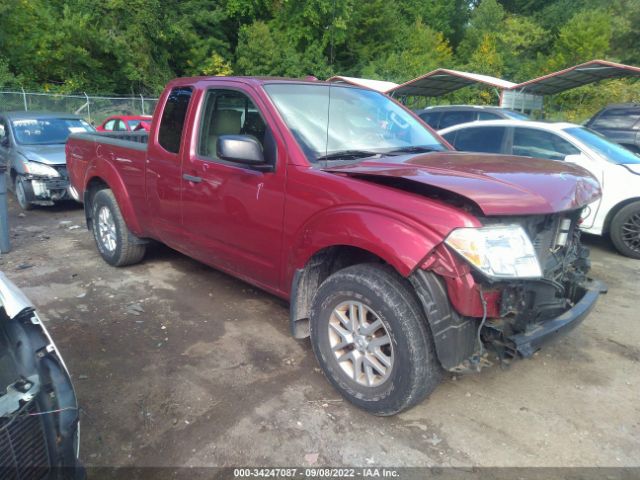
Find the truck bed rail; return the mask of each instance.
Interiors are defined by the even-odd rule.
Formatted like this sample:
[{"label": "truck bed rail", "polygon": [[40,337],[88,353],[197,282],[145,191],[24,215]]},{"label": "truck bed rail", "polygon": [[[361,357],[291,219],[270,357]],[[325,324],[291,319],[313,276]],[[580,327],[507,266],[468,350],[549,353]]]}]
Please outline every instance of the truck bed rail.
[{"label": "truck bed rail", "polygon": [[94,142],[98,142],[142,150],[146,150],[149,136],[148,132],[144,131],[138,132],[103,132],[77,133],[71,134],[69,138],[81,139]]}]

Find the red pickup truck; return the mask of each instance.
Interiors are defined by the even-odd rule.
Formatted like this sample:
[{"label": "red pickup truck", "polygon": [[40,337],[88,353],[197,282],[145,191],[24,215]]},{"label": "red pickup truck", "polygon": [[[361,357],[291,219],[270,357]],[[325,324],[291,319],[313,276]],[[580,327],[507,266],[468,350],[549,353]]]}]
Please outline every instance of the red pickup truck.
[{"label": "red pickup truck", "polygon": [[161,95],[149,134],[73,134],[65,147],[71,183],[84,202],[87,224],[105,261],[117,267],[141,261],[151,238],[290,301],[290,326],[294,338],[310,337],[316,357],[330,382],[351,402],[377,415],[391,415],[417,404],[435,388],[443,372],[473,370],[486,363],[489,351],[503,359],[530,356],[547,340],[575,326],[590,312],[604,286],[588,278],[588,250],[580,244],[579,222],[582,208],[600,195],[598,181],[577,166],[528,158],[456,152],[411,112],[381,93],[351,86],[299,80],[200,77],[173,80]]}]

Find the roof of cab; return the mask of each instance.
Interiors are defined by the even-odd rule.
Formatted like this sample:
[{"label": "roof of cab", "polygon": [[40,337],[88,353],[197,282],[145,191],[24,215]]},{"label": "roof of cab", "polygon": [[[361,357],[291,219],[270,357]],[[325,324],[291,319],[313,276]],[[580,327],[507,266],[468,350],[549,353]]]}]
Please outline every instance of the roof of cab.
[{"label": "roof of cab", "polygon": [[337,84],[333,82],[324,81],[315,79],[279,77],[241,76],[198,76],[196,77],[181,77],[173,80],[167,84],[173,86],[186,85],[190,85],[198,82],[202,82],[219,80],[249,84],[260,85],[278,83],[303,84],[339,86],[349,88],[365,88],[363,87],[347,84]]}]

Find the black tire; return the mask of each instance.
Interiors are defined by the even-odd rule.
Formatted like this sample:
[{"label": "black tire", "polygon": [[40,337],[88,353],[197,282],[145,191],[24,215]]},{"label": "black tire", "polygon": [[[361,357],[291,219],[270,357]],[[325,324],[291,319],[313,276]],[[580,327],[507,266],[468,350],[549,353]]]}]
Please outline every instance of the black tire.
[{"label": "black tire", "polygon": [[634,259],[640,259],[640,200],[627,205],[618,211],[613,218],[610,225],[610,237],[615,247],[621,254]]},{"label": "black tire", "polygon": [[[117,267],[135,264],[139,262],[143,259],[146,249],[146,245],[139,240],[128,228],[125,222],[113,193],[110,189],[104,189],[98,191],[94,196],[91,203],[92,213],[92,228],[94,237],[98,250],[105,261],[111,265]],[[109,242],[101,237],[100,230],[100,215],[103,209],[106,209],[113,220],[114,231],[112,237],[112,249],[109,245]]]},{"label": "black tire", "polygon": [[[314,296],[311,313],[310,332],[314,353],[325,375],[333,385],[348,401],[370,413],[381,416],[393,415],[416,405],[432,392],[442,379],[442,369],[437,359],[431,333],[421,308],[409,284],[390,267],[376,264],[359,264],[336,272],[323,282]],[[337,358],[344,350],[334,354],[329,326],[334,309],[349,301],[362,302],[382,321],[386,332],[391,339],[393,354],[390,370],[387,377],[378,384],[369,386],[360,384],[344,370]],[[366,375],[360,379],[366,381]]]},{"label": "black tire", "polygon": [[14,185],[14,192],[17,201],[19,205],[22,209],[26,211],[31,210],[33,206],[30,201],[33,196],[33,190],[29,180],[25,180],[21,175],[16,175]]}]

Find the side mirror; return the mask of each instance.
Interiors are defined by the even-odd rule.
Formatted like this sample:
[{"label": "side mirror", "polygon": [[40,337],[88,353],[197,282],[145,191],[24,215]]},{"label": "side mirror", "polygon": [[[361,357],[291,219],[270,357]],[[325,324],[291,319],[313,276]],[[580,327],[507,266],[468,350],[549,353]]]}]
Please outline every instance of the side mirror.
[{"label": "side mirror", "polygon": [[6,135],[5,138],[4,136],[0,142],[0,145],[5,148],[9,148],[10,144],[8,135],[7,137]]},{"label": "side mirror", "polygon": [[217,156],[221,159],[256,167],[265,165],[264,157],[261,144],[253,137],[246,135],[222,135],[217,140]]}]

